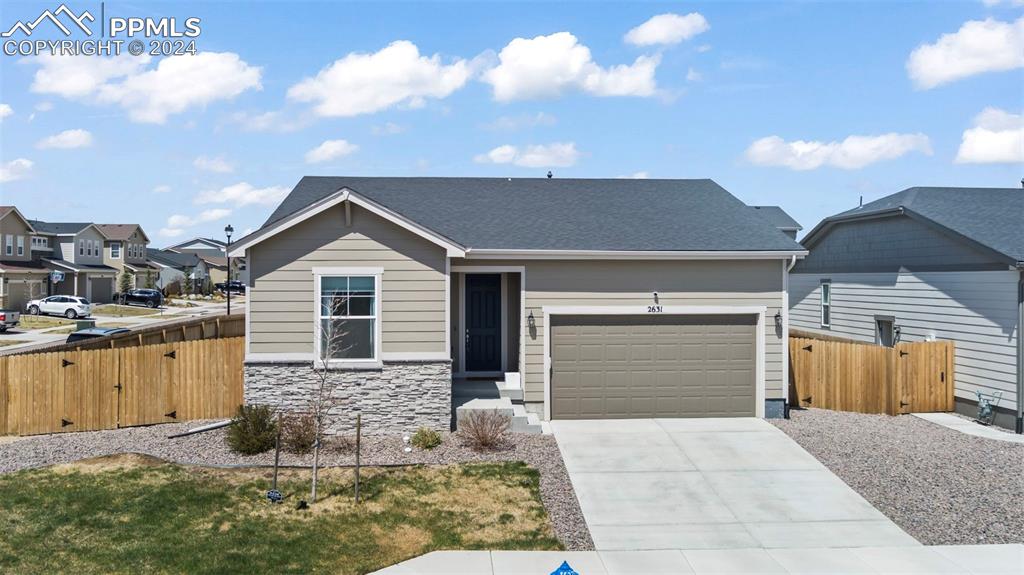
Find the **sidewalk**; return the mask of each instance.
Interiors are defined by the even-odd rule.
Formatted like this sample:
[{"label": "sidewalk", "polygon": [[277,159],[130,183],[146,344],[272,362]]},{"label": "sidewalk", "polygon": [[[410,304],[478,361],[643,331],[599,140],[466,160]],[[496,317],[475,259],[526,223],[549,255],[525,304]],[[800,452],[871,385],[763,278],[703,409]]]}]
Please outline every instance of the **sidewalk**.
[{"label": "sidewalk", "polygon": [[[586,575],[711,574],[921,574],[1024,575],[1024,545],[1004,545],[806,549],[759,549],[659,551],[547,552],[512,551],[442,551],[430,553],[376,572],[380,575]],[[572,570],[559,569],[565,561]]]},{"label": "sidewalk", "polygon": [[965,434],[993,440],[1024,444],[1024,436],[979,424],[972,420],[949,413],[914,413],[911,415],[930,422]]}]

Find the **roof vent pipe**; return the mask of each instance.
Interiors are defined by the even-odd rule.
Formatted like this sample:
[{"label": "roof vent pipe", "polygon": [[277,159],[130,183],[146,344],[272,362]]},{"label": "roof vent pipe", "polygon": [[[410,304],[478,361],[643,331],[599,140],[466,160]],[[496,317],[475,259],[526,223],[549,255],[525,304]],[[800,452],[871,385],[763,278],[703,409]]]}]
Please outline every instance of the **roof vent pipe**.
[{"label": "roof vent pipe", "polygon": [[[553,178],[553,174],[552,171],[549,170],[547,173],[547,178],[549,179]],[[1024,180],[1022,180],[1022,185],[1024,185]]]}]

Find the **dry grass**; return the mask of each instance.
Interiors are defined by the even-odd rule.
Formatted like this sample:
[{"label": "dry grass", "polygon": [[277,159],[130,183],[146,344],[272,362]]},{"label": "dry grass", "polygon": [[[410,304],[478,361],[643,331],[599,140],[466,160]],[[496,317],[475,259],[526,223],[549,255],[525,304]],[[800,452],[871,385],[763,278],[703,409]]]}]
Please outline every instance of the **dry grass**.
[{"label": "dry grass", "polygon": [[278,487],[285,496],[284,504],[272,505],[264,499],[272,477],[271,469],[227,469],[181,466],[143,455],[118,455],[0,476],[0,517],[5,517],[5,536],[0,538],[0,572],[23,573],[71,572],[80,573],[127,573],[156,571],[173,573],[294,572],[367,573],[429,551],[445,549],[561,549],[539,497],[539,473],[521,463],[475,464],[402,468],[364,468],[362,475],[363,504],[356,504],[352,496],[353,471],[331,467],[321,472],[320,491],[324,496],[309,510],[299,511],[294,504],[308,495],[309,470],[281,470]]},{"label": "dry grass", "polygon": [[92,315],[96,316],[115,317],[126,317],[147,316],[157,314],[161,311],[156,308],[149,308],[141,306],[133,306],[114,304],[105,304],[95,306],[92,311]]},{"label": "dry grass", "polygon": [[20,318],[19,328],[27,330],[34,330],[45,329],[63,326],[74,326],[74,320],[68,320],[61,318],[23,313]]},{"label": "dry grass", "polygon": [[22,344],[27,342],[27,340],[18,340],[0,339],[0,347],[12,346],[15,345]]}]

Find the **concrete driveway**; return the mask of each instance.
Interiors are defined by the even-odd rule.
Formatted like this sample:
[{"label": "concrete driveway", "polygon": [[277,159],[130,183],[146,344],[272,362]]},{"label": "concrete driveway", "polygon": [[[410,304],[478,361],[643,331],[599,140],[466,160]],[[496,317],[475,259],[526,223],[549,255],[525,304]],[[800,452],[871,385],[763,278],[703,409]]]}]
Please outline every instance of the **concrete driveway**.
[{"label": "concrete driveway", "polygon": [[800,548],[912,546],[920,545],[776,427],[755,417],[726,419],[668,419],[576,421],[552,421],[552,427],[597,550]]}]

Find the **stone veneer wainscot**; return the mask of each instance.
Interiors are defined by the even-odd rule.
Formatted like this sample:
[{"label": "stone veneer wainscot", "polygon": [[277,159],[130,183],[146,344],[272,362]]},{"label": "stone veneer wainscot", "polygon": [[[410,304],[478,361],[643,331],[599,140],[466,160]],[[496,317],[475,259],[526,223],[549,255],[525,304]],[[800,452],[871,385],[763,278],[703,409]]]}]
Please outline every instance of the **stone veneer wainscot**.
[{"label": "stone veneer wainscot", "polygon": [[[361,413],[363,430],[368,434],[409,433],[423,425],[439,431],[450,430],[451,398],[451,361],[441,361],[387,361],[381,369],[331,370],[328,383],[330,397],[326,427],[326,434],[341,434],[353,431],[357,413]],[[266,405],[286,411],[308,411],[319,378],[308,362],[254,362],[245,364],[245,403]]]}]

